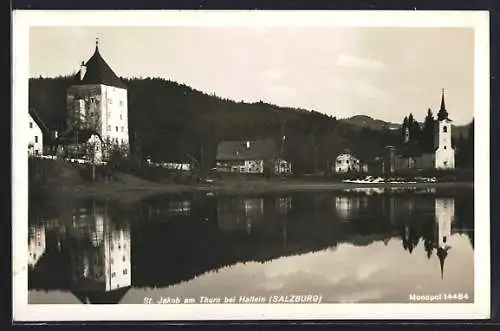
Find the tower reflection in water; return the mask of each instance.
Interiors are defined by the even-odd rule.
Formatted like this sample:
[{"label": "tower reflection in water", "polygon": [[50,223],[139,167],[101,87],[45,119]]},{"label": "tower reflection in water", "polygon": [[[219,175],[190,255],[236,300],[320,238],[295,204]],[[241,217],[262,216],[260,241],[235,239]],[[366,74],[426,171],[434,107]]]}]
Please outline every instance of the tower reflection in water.
[{"label": "tower reflection in water", "polygon": [[[445,262],[454,242],[458,246],[452,231],[461,232],[465,225],[460,213],[455,223],[455,199],[429,196],[417,199],[413,197],[392,194],[373,196],[365,202],[362,195],[327,195],[302,196],[232,197],[220,196],[210,202],[184,199],[159,201],[154,208],[150,202],[136,209],[110,208],[93,203],[66,215],[58,224],[31,225],[29,237],[29,265],[39,271],[36,275],[39,281],[31,288],[42,289],[47,288],[69,290],[83,303],[119,303],[132,285],[131,265],[131,230],[128,222],[116,222],[124,217],[137,219],[134,228],[135,287],[170,286],[212,270],[250,260],[269,261],[281,256],[334,248],[342,241],[361,246],[375,241],[403,240],[403,246],[388,245],[387,250],[404,249],[411,254],[420,254],[418,248],[423,243],[432,273],[444,275]],[[47,260],[56,260],[55,256],[61,256],[68,269],[49,267],[43,254],[52,256]],[[217,218],[217,223],[200,222],[213,212]],[[161,259],[163,265],[172,267],[160,268],[156,262]],[[182,242],[190,249],[177,249]],[[59,253],[52,247],[62,246]],[[58,277],[64,273],[65,281]],[[54,282],[48,283],[48,278],[53,278]],[[49,277],[40,277],[42,273]]]},{"label": "tower reflection in water", "polygon": [[448,257],[448,252],[451,248],[450,242],[452,225],[454,217],[454,199],[450,198],[436,198],[435,205],[435,210],[436,224],[438,229],[437,234],[438,235],[437,242],[437,249],[436,253],[438,257],[440,262],[441,274],[441,278],[444,279],[444,266],[447,255]]},{"label": "tower reflection in water", "polygon": [[70,257],[71,274],[70,281],[71,291],[84,303],[118,303],[131,286],[131,240],[130,229],[128,225],[113,224],[106,210],[98,210],[94,203],[90,211],[84,209],[79,212],[74,213],[71,224],[66,229],[66,239]]}]

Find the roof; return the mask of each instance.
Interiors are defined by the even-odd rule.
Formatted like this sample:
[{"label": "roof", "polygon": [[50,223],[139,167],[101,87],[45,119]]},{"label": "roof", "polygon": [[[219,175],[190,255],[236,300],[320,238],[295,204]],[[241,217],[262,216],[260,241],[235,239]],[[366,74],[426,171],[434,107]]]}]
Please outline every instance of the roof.
[{"label": "roof", "polygon": [[71,291],[83,304],[91,303],[89,304],[118,304],[122,299],[131,287],[124,287],[122,288],[106,292],[104,291]]},{"label": "roof", "polygon": [[243,141],[224,141],[219,143],[217,147],[217,160],[262,160],[272,158],[278,156],[278,150],[274,141],[267,139],[265,140]]},{"label": "roof", "polygon": [[57,143],[63,145],[87,142],[93,134],[97,135],[101,141],[102,142],[104,141],[103,140],[99,133],[94,130],[88,129],[72,129],[70,130],[65,132],[60,135],[56,140]]},{"label": "roof", "polygon": [[42,131],[43,134],[49,134],[50,132],[50,131],[38,113],[35,109],[29,109],[29,114],[38,126]]},{"label": "roof", "polygon": [[126,89],[126,86],[122,80],[118,77],[107,63],[102,57],[100,53],[97,44],[95,50],[95,51],[91,58],[85,63],[86,69],[85,74],[82,80],[80,78],[80,69],[74,77],[75,84],[80,85],[90,85],[101,84],[109,86],[113,86]]}]

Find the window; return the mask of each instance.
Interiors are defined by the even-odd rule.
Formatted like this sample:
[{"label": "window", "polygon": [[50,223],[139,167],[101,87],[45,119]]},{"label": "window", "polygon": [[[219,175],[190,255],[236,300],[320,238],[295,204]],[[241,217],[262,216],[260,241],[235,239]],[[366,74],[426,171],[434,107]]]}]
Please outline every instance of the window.
[{"label": "window", "polygon": [[33,123],[31,122],[29,122],[29,128],[33,128]]},{"label": "window", "polygon": [[116,132],[118,132],[118,126],[114,127],[116,128]]},{"label": "window", "polygon": [[127,275],[128,274],[128,270],[127,269],[123,269],[123,275]]},{"label": "window", "polygon": [[123,100],[120,100],[119,105],[121,106],[125,105],[124,104]]},{"label": "window", "polygon": [[120,120],[124,119],[123,118],[122,114],[120,114]]},{"label": "window", "polygon": [[35,150],[35,155],[39,155],[39,150]]},{"label": "window", "polygon": [[116,274],[114,271],[111,275],[112,279],[113,278],[117,275]]},{"label": "window", "polygon": [[111,104],[112,104],[112,99],[108,99],[108,103]]},{"label": "window", "polygon": [[444,149],[445,151],[447,148],[445,144]]},{"label": "window", "polygon": [[112,264],[113,264],[114,261],[112,257],[110,260],[111,265]]},{"label": "window", "polygon": [[38,136],[33,137],[35,138],[35,143],[38,143]]},{"label": "window", "polygon": [[443,132],[446,133],[447,131],[447,126],[443,126]]},{"label": "window", "polygon": [[107,130],[110,131],[111,131],[111,127],[112,126],[108,125]]},{"label": "window", "polygon": [[126,257],[124,255],[122,260],[123,260],[124,263],[126,261]]},{"label": "window", "polygon": [[121,130],[121,132],[124,132],[124,127],[122,125]]}]

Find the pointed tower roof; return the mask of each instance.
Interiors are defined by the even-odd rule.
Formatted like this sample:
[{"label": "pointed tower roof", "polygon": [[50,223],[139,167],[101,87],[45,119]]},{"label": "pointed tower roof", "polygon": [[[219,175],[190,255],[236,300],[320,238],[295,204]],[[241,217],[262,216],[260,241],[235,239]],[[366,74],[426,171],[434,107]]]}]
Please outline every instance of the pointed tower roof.
[{"label": "pointed tower roof", "polygon": [[130,286],[122,288],[106,292],[102,291],[72,291],[73,294],[78,298],[81,303],[86,304],[118,304],[129,290]]},{"label": "pointed tower roof", "polygon": [[441,102],[440,109],[437,115],[437,117],[438,121],[447,120],[449,120],[448,115],[448,113],[445,106],[444,93],[444,89],[442,89],[442,97]]},{"label": "pointed tower roof", "polygon": [[91,58],[84,64],[86,68],[85,73],[83,79],[80,79],[80,70],[75,76],[75,84],[80,85],[91,85],[100,84],[122,88],[126,89],[126,86],[114,72],[104,59],[102,57],[99,51],[98,39],[96,43],[95,51]]},{"label": "pointed tower roof", "polygon": [[448,254],[448,248],[444,248],[438,247],[436,253],[439,259],[440,263],[441,275],[441,279],[443,279],[444,271],[444,266],[445,260]]}]

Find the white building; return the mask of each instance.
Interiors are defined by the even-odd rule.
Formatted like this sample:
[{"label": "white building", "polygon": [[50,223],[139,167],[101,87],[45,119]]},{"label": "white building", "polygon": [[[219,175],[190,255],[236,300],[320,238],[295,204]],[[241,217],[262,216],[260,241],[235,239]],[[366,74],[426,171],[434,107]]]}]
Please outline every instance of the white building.
[{"label": "white building", "polygon": [[33,155],[34,156],[39,155],[43,155],[43,132],[41,126],[43,125],[40,119],[37,115],[34,110],[29,110],[29,134],[28,151],[29,155]]},{"label": "white building", "polygon": [[455,166],[455,152],[453,148],[452,149],[451,139],[452,121],[448,117],[448,113],[445,107],[444,94],[444,89],[443,91],[441,103],[441,106],[437,116],[436,127],[436,132],[435,141],[436,145],[435,156],[435,167],[438,169],[453,169]]},{"label": "white building", "polygon": [[67,95],[67,132],[71,132],[77,129],[90,130],[97,133],[101,137],[105,144],[104,157],[106,157],[106,152],[112,147],[118,147],[128,154],[129,146],[127,90],[125,85],[101,56],[97,42],[95,52],[87,62],[82,64],[74,79],[74,84],[68,88]]},{"label": "white building", "polygon": [[338,155],[335,161],[334,168],[335,172],[337,173],[358,172],[363,169],[361,169],[361,167],[359,159],[355,158],[352,154],[348,153],[343,153],[339,155]]},{"label": "white building", "polygon": [[29,231],[28,250],[29,255],[28,260],[28,264],[30,267],[34,267],[45,252],[46,248],[45,227],[43,226],[33,226],[35,227],[30,227]]}]

